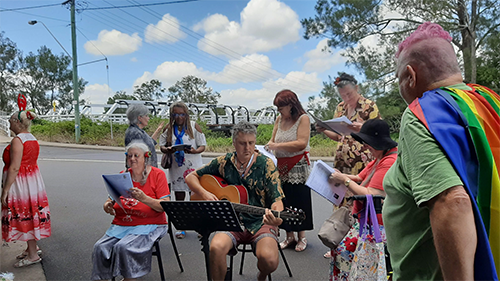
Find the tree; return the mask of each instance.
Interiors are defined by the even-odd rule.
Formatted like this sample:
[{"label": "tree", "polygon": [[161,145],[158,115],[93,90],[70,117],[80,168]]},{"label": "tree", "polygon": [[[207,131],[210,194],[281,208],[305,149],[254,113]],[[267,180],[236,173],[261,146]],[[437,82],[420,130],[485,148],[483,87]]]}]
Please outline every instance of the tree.
[{"label": "tree", "polygon": [[139,100],[153,100],[161,98],[164,94],[166,90],[166,89],[162,87],[162,83],[159,80],[153,79],[151,81],[145,82],[140,85],[138,85],[134,86],[134,96]]},{"label": "tree", "polygon": [[[59,102],[59,107],[63,108],[67,108],[72,110],[74,98],[73,91],[72,79],[68,80],[65,80],[62,84],[59,89],[59,94],[57,95],[57,99]],[[79,78],[79,97],[81,97],[85,90],[85,87],[88,83],[89,82],[83,79],[84,78]],[[86,103],[85,99],[80,98],[79,103],[80,105],[84,105]],[[71,76],[72,78],[72,72],[71,74],[70,72]]]},{"label": "tree", "polygon": [[478,59],[477,79],[477,83],[483,85],[490,87],[493,90],[498,93],[500,92],[500,53],[498,50],[498,46],[500,46],[500,31],[497,31],[488,39],[481,55]]},{"label": "tree", "polygon": [[180,81],[178,81],[172,86],[168,88],[169,93],[167,95],[169,102],[181,101],[193,103],[213,104],[217,104],[218,100],[220,97],[220,93],[213,91],[212,87],[207,87],[207,82],[200,78],[191,75],[183,77]]},{"label": "tree", "polygon": [[[477,52],[500,26],[498,15],[500,11],[500,0],[455,0],[439,1],[417,0],[318,0],[315,7],[317,15],[313,18],[303,19],[301,22],[306,31],[304,37],[308,39],[314,37],[328,37],[328,46],[332,48],[347,48],[346,54],[349,63],[353,64],[366,75],[367,79],[381,79],[392,80],[387,78],[393,76],[394,67],[393,56],[396,44],[411,32],[420,24],[426,21],[431,21],[441,24],[445,30],[449,31],[453,38],[453,43],[460,51],[465,74],[465,80],[472,83],[476,82],[477,64],[476,58]],[[360,41],[369,36],[379,36],[379,46],[365,46],[354,48]],[[402,16],[385,16],[388,12]],[[387,81],[388,85],[393,82]]]},{"label": "tree", "polygon": [[8,38],[4,36],[3,30],[0,34],[0,110],[10,112],[12,109],[11,103],[15,101],[15,74],[19,67],[19,62],[18,58],[20,54],[20,52],[17,48],[16,44]]},{"label": "tree", "polygon": [[333,80],[330,76],[328,76],[329,80],[328,82],[323,82],[323,88],[320,93],[318,98],[311,96],[307,99],[309,100],[308,107],[308,111],[311,111],[314,115],[316,117],[320,119],[325,120],[333,118],[336,107],[341,100]]},{"label": "tree", "polygon": [[[55,92],[67,88],[71,85],[72,77],[72,73],[69,69],[71,61],[70,57],[63,54],[59,56],[53,54],[51,50],[44,45],[35,53],[30,52],[26,57],[20,57],[21,67],[17,74],[19,78],[17,84],[18,89],[26,96],[32,107],[36,110],[38,114],[46,114],[52,107],[52,103],[57,97]],[[47,92],[52,93],[47,97]]]},{"label": "tree", "polygon": [[[118,100],[137,100],[137,98],[133,95],[129,95],[123,90],[119,90],[121,91],[117,91],[113,96],[108,98],[107,104],[113,104]],[[124,108],[118,108],[112,113],[115,114],[124,114],[126,111],[126,109]],[[104,110],[104,114],[105,113],[111,108],[105,108]]]}]

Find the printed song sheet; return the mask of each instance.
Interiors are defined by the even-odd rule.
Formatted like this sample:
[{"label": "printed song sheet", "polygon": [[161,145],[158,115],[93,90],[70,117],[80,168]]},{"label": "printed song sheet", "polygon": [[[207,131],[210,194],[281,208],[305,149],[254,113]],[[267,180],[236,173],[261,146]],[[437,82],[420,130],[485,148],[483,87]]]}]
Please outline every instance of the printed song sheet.
[{"label": "printed song sheet", "polygon": [[270,158],[274,163],[276,167],[277,165],[277,159],[274,154],[267,150],[266,150],[264,145],[255,145],[256,149],[262,154]]},{"label": "printed song sheet", "polygon": [[306,182],[306,185],[319,194],[334,204],[338,206],[342,201],[344,197],[345,193],[348,188],[343,185],[339,185],[337,186],[328,182],[328,179],[331,173],[335,173],[335,170],[321,160],[317,160],[314,164],[313,168]]},{"label": "printed song sheet", "polygon": [[120,196],[127,198],[132,198],[129,191],[133,186],[131,178],[130,173],[126,172],[124,173],[115,174],[107,175],[102,175],[107,190],[112,199],[120,205],[123,210],[123,206],[121,203]]},{"label": "printed song sheet", "polygon": [[348,126],[353,124],[352,123],[346,116],[342,116],[337,118],[334,118],[329,120],[323,121],[313,116],[314,119],[318,125],[319,126],[324,128],[327,130],[333,131],[338,134],[345,135],[350,135],[350,133],[355,132]]}]

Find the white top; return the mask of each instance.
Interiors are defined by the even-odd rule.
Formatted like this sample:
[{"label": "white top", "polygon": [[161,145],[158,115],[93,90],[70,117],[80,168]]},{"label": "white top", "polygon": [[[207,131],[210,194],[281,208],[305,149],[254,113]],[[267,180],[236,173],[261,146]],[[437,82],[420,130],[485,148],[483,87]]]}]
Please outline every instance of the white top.
[{"label": "white top", "polygon": [[[291,184],[305,183],[309,175],[310,168],[305,157],[303,157],[285,176],[281,176],[281,181],[288,182],[293,183]],[[289,142],[297,140],[298,130],[299,125],[300,121],[306,114],[300,116],[292,127],[286,131],[281,129],[281,125],[282,119],[278,124],[278,128],[275,137],[275,143],[282,143]],[[291,157],[302,154],[305,152],[310,150],[309,139],[307,145],[303,150],[296,152],[279,151],[275,151],[276,158],[282,158]]]},{"label": "white top", "polygon": [[[168,171],[168,178],[170,186],[170,191],[190,191],[184,179],[188,174],[203,165],[201,154],[192,154],[184,153],[184,163],[180,167],[176,161],[172,161],[172,167]],[[194,139],[191,139],[186,132],[182,138],[184,144],[189,144],[195,149],[201,146],[206,146],[206,139],[204,134],[197,131],[195,127],[196,123],[195,121],[189,121],[194,135]],[[166,131],[161,134],[160,139],[160,145],[166,145],[167,131]],[[172,144],[175,144],[175,136],[176,135],[172,134],[172,139],[170,140]]]}]

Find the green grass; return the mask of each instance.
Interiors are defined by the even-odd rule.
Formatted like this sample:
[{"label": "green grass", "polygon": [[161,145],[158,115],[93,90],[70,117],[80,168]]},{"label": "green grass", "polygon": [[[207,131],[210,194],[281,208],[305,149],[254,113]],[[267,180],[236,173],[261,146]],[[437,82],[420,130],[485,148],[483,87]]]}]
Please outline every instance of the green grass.
[{"label": "green grass", "polygon": [[[80,144],[124,147],[124,134],[129,125],[123,124],[121,125],[113,123],[113,139],[111,139],[111,125],[107,122],[93,122],[87,118],[82,118],[80,122],[81,133]],[[70,143],[75,143],[74,131],[75,133],[74,121],[68,121],[54,122],[35,119],[31,128],[31,132],[40,140],[53,142]],[[207,142],[206,152],[219,152],[223,153],[233,151],[231,136],[227,136],[222,132],[211,132],[204,123],[198,122],[206,136]],[[333,156],[337,143],[321,134],[314,133],[310,140],[311,151],[311,156]],[[273,125],[259,125],[257,129],[257,145],[264,145],[270,140],[272,135]],[[144,129],[149,135],[153,134],[160,122],[165,121],[166,125],[168,120],[157,118],[151,118],[148,126]]]}]

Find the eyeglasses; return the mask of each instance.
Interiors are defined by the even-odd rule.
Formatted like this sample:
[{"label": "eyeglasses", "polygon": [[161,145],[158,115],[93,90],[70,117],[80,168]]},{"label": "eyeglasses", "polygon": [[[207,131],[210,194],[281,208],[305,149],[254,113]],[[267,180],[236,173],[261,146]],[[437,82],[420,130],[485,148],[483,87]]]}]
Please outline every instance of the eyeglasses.
[{"label": "eyeglasses", "polygon": [[173,119],[174,118],[181,117],[186,117],[187,114],[181,113],[183,114],[172,114]]}]

